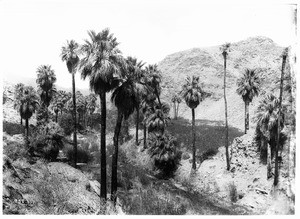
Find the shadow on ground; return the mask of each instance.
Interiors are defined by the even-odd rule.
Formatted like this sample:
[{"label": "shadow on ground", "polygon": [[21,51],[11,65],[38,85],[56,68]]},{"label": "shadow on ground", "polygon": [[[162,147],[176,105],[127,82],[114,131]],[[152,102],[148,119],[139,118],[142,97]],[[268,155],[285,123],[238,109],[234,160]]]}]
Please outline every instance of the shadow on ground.
[{"label": "shadow on ground", "polygon": [[[205,152],[210,149],[216,150],[220,147],[225,145],[225,127],[222,121],[198,120],[195,121],[196,137],[196,150],[200,153]],[[185,147],[188,151],[192,151],[192,126],[191,121],[180,117],[176,120],[172,120],[167,128],[170,133],[176,137],[181,148]],[[238,129],[233,127],[229,127],[229,146],[233,142],[234,138],[238,137],[243,135],[244,133]]]}]

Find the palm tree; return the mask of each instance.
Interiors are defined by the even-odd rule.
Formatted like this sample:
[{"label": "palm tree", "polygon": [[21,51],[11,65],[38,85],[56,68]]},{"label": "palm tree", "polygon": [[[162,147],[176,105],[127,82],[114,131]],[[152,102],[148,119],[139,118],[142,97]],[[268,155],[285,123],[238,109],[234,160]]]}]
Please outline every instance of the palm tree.
[{"label": "palm tree", "polygon": [[156,96],[148,89],[146,92],[146,94],[142,96],[141,111],[142,109],[143,117],[143,122],[144,144],[143,149],[146,149],[147,147],[147,133],[148,121],[149,117],[153,111],[154,106],[153,106],[155,102]]},{"label": "palm tree", "polygon": [[170,117],[168,116],[170,109],[169,105],[163,102],[160,104],[156,101],[153,102],[153,103],[148,106],[148,109],[145,115],[146,121],[147,126],[148,124],[148,132],[151,133],[155,134],[157,136],[161,136],[164,134],[165,130],[166,127],[170,120]]},{"label": "palm tree", "polygon": [[178,116],[179,104],[181,103],[181,99],[179,95],[177,94],[173,94],[172,99],[171,97],[172,104],[173,102],[174,114],[174,119],[176,120]]},{"label": "palm tree", "polygon": [[227,170],[231,169],[230,168],[230,164],[228,148],[229,143],[228,128],[227,104],[226,93],[226,64],[228,52],[230,51],[230,43],[225,43],[227,44],[222,45],[220,49],[222,53],[224,60],[224,85],[223,87],[224,91],[224,95],[225,113],[225,134],[226,132],[225,138],[225,142],[226,156]]},{"label": "palm tree", "polygon": [[88,95],[87,100],[87,107],[86,105],[87,109],[88,117],[87,121],[88,119],[87,123],[88,123],[90,118],[89,116],[91,116],[94,112],[97,106],[96,102],[97,100],[97,96],[94,94],[92,93]]},{"label": "palm tree", "polygon": [[38,101],[38,97],[34,88],[30,86],[25,86],[24,89],[23,96],[21,100],[21,106],[20,110],[21,116],[25,121],[25,134],[27,148],[29,145],[28,139],[29,135],[29,120],[38,107],[39,105]]},{"label": "palm tree", "polygon": [[65,91],[60,90],[56,92],[53,98],[53,100],[50,106],[53,111],[54,111],[55,115],[55,120],[57,123],[58,119],[58,113],[60,112],[62,116],[62,111],[65,107],[65,105],[68,99],[67,98],[66,91]]},{"label": "palm tree", "polygon": [[[272,139],[275,139],[275,142],[277,142],[278,128],[279,121],[280,123],[280,127],[283,127],[283,113],[279,114],[279,102],[277,98],[272,94],[268,94],[264,99],[260,101],[257,111],[257,127],[261,134],[262,141],[262,144],[267,144],[267,178],[271,178],[271,147],[270,143]],[[265,145],[261,145],[262,148]]]},{"label": "palm tree", "polygon": [[258,95],[259,89],[259,78],[255,70],[251,69],[246,69],[241,78],[239,78],[237,82],[238,90],[237,88],[237,93],[242,96],[242,98],[245,104],[245,135],[249,129],[249,103],[251,103],[254,97]]},{"label": "palm tree", "polygon": [[48,107],[50,104],[50,102],[56,91],[54,84],[56,81],[56,76],[53,69],[52,70],[50,65],[42,65],[38,67],[37,72],[37,78],[36,82],[38,86],[38,91],[40,94],[41,100],[43,104],[41,105]]},{"label": "palm tree", "polygon": [[118,140],[121,128],[123,117],[126,121],[129,116],[133,113],[138,103],[138,96],[136,91],[137,87],[135,83],[135,75],[130,71],[126,71],[124,77],[120,82],[120,85],[113,91],[111,99],[114,103],[117,108],[118,112],[117,122],[116,124],[113,141],[114,141],[114,153],[112,159],[112,167],[111,190],[111,196],[114,203],[116,202],[117,182],[117,173],[118,151]]},{"label": "palm tree", "polygon": [[83,79],[89,78],[90,89],[100,96],[101,106],[101,189],[100,196],[106,200],[107,196],[106,191],[106,140],[105,136],[106,132],[106,92],[110,91],[118,85],[118,80],[116,80],[119,74],[120,70],[120,65],[123,65],[124,60],[118,47],[118,43],[116,38],[110,33],[109,29],[105,29],[97,34],[93,31],[89,31],[88,33],[90,40],[85,40],[85,44],[83,45],[81,49],[84,54],[84,56],[80,64],[81,75]]},{"label": "palm tree", "polygon": [[142,95],[145,91],[144,86],[140,84],[141,81],[143,76],[143,72],[142,67],[146,64],[141,61],[137,61],[137,59],[129,56],[126,60],[127,68],[128,73],[132,75],[133,75],[134,79],[136,83],[136,90],[135,88],[137,100],[136,103],[136,145],[138,145],[138,137],[139,119],[139,114],[141,102],[141,97]]},{"label": "palm tree", "polygon": [[199,77],[193,76],[193,78],[187,77],[186,82],[183,86],[182,89],[182,93],[184,100],[185,98],[186,103],[192,110],[192,126],[193,146],[193,158],[192,167],[195,171],[196,167],[196,158],[195,160],[196,154],[196,148],[195,143],[196,139],[195,130],[195,109],[200,103],[203,99],[203,93],[202,89],[199,84]]},{"label": "palm tree", "polygon": [[156,96],[160,106],[163,104],[161,104],[160,95],[161,89],[160,85],[161,81],[161,76],[162,78],[160,71],[159,72],[158,67],[155,63],[155,65],[148,65],[146,68],[146,80],[149,87],[152,88],[153,92]]},{"label": "palm tree", "polygon": [[[278,154],[279,142],[280,138],[281,128],[280,123],[281,125],[281,120],[280,115],[278,119],[277,132],[277,139],[275,151],[275,170],[274,181],[274,185],[275,187],[278,183],[279,168],[278,165]],[[286,61],[288,53],[288,48],[285,48],[282,55],[282,66],[281,73],[280,88],[279,105],[279,116],[280,114],[281,116],[282,108],[282,101],[283,85],[284,71],[286,63]]]},{"label": "palm tree", "polygon": [[24,84],[22,83],[18,83],[19,84],[15,85],[14,100],[14,109],[16,109],[20,115],[20,124],[23,125],[23,123],[21,115],[21,101],[23,97],[24,93]]},{"label": "palm tree", "polygon": [[73,109],[73,114],[74,130],[73,134],[74,154],[74,166],[76,169],[77,161],[77,134],[76,115],[76,105],[75,86],[75,75],[77,68],[77,67],[79,60],[79,54],[80,50],[79,49],[79,45],[73,40],[69,41],[68,40],[66,45],[62,47],[61,54],[62,61],[65,61],[68,69],[69,73],[72,74],[72,86],[73,104],[74,108]]}]

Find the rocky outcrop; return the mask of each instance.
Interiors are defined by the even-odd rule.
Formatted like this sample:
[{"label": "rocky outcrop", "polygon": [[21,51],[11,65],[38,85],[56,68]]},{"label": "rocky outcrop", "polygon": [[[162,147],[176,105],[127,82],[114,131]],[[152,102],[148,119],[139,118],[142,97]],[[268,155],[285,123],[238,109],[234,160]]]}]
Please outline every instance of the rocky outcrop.
[{"label": "rocky outcrop", "polygon": [[13,161],[5,155],[4,157],[3,168],[3,196],[4,214],[95,214],[100,208],[100,199],[94,190],[93,186],[85,175],[79,170],[75,169],[67,164],[54,162],[46,164],[40,161],[33,165],[31,165],[24,160],[20,159]]}]

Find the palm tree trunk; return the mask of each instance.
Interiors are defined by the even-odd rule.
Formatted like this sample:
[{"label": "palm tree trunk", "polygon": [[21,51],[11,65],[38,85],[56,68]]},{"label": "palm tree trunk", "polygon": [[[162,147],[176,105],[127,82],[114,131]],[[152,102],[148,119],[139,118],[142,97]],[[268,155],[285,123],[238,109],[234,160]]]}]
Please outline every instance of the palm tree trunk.
[{"label": "palm tree trunk", "polygon": [[77,131],[76,114],[76,103],[75,86],[75,74],[76,73],[72,72],[72,84],[73,100],[73,113],[74,129],[73,136],[74,152],[74,166],[76,169],[77,165]]},{"label": "palm tree trunk", "polygon": [[248,131],[249,129],[250,122],[249,117],[249,102],[247,102],[246,105],[246,117],[247,121],[246,125],[248,125],[246,127]]},{"label": "palm tree trunk", "polygon": [[245,101],[245,135],[247,132],[248,129],[249,131],[249,102],[247,101]]},{"label": "palm tree trunk", "polygon": [[282,64],[281,75],[280,88],[279,105],[279,109],[278,114],[279,112],[278,122],[277,138],[275,152],[275,172],[274,181],[274,185],[275,187],[278,183],[279,170],[278,163],[278,153],[280,137],[281,127],[281,114],[282,102],[283,84],[284,71],[286,62],[287,55],[285,53],[283,56]]},{"label": "palm tree trunk", "polygon": [[139,107],[137,104],[136,110],[137,114],[136,115],[136,145],[138,145],[138,135],[139,121]]},{"label": "palm tree trunk", "polygon": [[178,118],[179,106],[179,101],[177,104],[176,115],[176,120]]},{"label": "palm tree trunk", "polygon": [[160,99],[157,88],[155,88],[155,93],[157,97],[160,107],[161,109],[162,107],[161,100]]},{"label": "palm tree trunk", "polygon": [[117,196],[116,197],[117,187],[117,176],[118,158],[118,140],[121,128],[122,120],[123,116],[121,111],[119,110],[118,109],[118,114],[117,121],[116,125],[113,139],[114,145],[114,153],[112,157],[112,169],[111,188],[111,200],[112,200],[114,204],[116,204],[116,200]]},{"label": "palm tree trunk", "polygon": [[269,142],[267,144],[267,179],[268,179],[272,177],[271,172],[272,171],[271,164],[271,148]]},{"label": "palm tree trunk", "polygon": [[174,117],[175,121],[177,116],[176,115],[176,102],[173,102],[174,113]]},{"label": "palm tree trunk", "polygon": [[196,109],[192,108],[192,138],[193,144],[192,142],[193,146],[193,154],[192,163],[192,167],[195,171],[196,167],[196,157],[195,159],[196,153],[196,148],[195,143],[196,139],[195,130],[195,110]]},{"label": "palm tree trunk", "polygon": [[225,141],[226,157],[227,169],[229,172],[230,168],[230,165],[228,149],[229,140],[228,139],[228,124],[227,107],[226,90],[226,54],[224,57],[224,95],[225,111]]},{"label": "palm tree trunk", "polygon": [[26,129],[25,127],[26,132],[25,135],[26,147],[29,148],[29,119],[26,119],[25,121],[25,125]]},{"label": "palm tree trunk", "polygon": [[107,199],[106,180],[106,135],[105,137],[106,131],[106,93],[102,91],[101,93],[100,91],[101,110],[101,186],[100,197],[106,200]]},{"label": "palm tree trunk", "polygon": [[147,147],[147,128],[145,123],[143,126],[144,140],[144,149],[148,148]]}]

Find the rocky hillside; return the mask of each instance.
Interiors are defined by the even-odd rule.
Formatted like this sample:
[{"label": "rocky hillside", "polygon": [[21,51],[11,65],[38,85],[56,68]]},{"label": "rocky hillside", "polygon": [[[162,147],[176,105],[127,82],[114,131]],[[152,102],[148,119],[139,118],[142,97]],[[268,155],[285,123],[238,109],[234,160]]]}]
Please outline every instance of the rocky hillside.
[{"label": "rocky hillside", "polygon": [[[223,82],[223,63],[224,61],[218,46],[202,48],[195,48],[188,50],[175,53],[168,56],[158,64],[163,76],[163,83],[166,90],[178,92],[187,76],[195,75],[199,76],[205,90],[213,94],[213,97],[217,99],[221,97]],[[280,56],[283,50],[283,48],[275,44],[271,39],[264,37],[254,37],[249,39],[231,44],[230,51],[228,55],[227,65],[228,83],[229,89],[234,87],[236,80],[246,68],[255,68],[259,70],[261,78],[265,81],[270,78],[279,77],[280,73],[281,60]]]},{"label": "rocky hillside", "polygon": [[[163,99],[169,103],[173,93],[179,93],[186,77],[194,75],[199,76],[204,90],[212,95],[202,102],[196,110],[196,119],[204,119],[224,121],[223,84],[223,63],[224,61],[219,48],[220,46],[203,48],[195,48],[188,50],[175,53],[168,56],[158,64],[163,76]],[[243,129],[243,125],[244,111],[239,109],[244,109],[244,104],[241,98],[236,93],[236,81],[242,74],[245,68],[256,68],[261,78],[261,94],[272,92],[277,87],[276,83],[279,79],[281,66],[281,54],[284,48],[277,45],[271,39],[264,37],[254,37],[231,44],[231,49],[228,55],[227,66],[227,87],[229,119],[229,125]],[[191,118],[191,111],[182,103],[181,108],[178,115],[187,118]],[[250,109],[250,117],[257,106],[259,98],[255,98]]]}]

